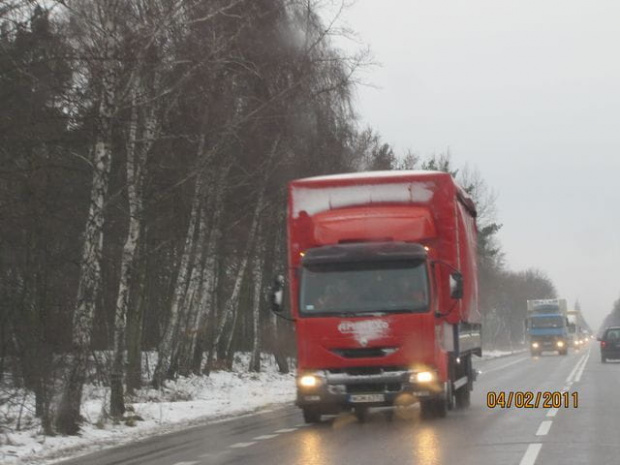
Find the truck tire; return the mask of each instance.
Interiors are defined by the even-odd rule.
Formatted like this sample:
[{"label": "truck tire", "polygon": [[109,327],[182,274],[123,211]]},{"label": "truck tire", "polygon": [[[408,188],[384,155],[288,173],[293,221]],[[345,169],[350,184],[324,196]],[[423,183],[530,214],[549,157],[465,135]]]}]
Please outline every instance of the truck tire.
[{"label": "truck tire", "polygon": [[321,413],[318,408],[314,407],[304,407],[302,410],[305,423],[311,424],[318,423],[321,421]]},{"label": "truck tire", "polygon": [[566,349],[559,351],[559,354],[565,356],[568,354],[568,350]]},{"label": "truck tire", "polygon": [[367,420],[368,416],[368,407],[363,407],[359,406],[361,407],[356,407],[354,408],[354,412],[355,416],[359,422],[363,423]]},{"label": "truck tire", "polygon": [[447,400],[448,399],[442,398],[440,399],[436,399],[434,400],[434,404],[435,416],[439,417],[440,418],[446,418],[449,407],[449,404]]},{"label": "truck tire", "polygon": [[424,419],[429,419],[434,418],[435,414],[435,400],[433,399],[426,399],[421,401],[420,400],[421,417]]},{"label": "truck tire", "polygon": [[471,392],[467,384],[459,389],[455,393],[455,404],[457,409],[464,409],[470,407],[471,397]]}]

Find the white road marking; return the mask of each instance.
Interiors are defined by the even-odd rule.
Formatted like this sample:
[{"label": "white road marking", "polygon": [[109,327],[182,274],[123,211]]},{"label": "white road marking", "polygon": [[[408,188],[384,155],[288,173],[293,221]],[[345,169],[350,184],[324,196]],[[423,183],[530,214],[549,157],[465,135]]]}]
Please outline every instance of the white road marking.
[{"label": "white road marking", "polygon": [[566,383],[571,383],[575,374],[579,368],[581,363],[585,360],[586,356],[585,354],[584,354],[577,363],[571,372],[566,380]]},{"label": "white road marking", "polygon": [[524,358],[516,360],[501,366],[484,371],[481,372],[480,375],[484,375],[484,374],[499,370],[506,368],[515,364],[529,359],[531,357],[524,357]]},{"label": "white road marking", "polygon": [[294,426],[297,428],[307,427],[310,425],[303,423],[302,424],[298,424]]},{"label": "white road marking", "polygon": [[559,410],[558,408],[552,408],[550,409],[549,409],[546,415],[548,417],[555,417]]},{"label": "white road marking", "polygon": [[231,452],[226,450],[227,451],[222,451],[214,453],[208,453],[200,455],[199,458],[204,459],[215,459],[220,458],[224,455],[225,455]]},{"label": "white road marking", "polygon": [[299,428],[294,427],[296,428],[288,428],[277,430],[276,429],[275,433],[286,433],[295,431]]},{"label": "white road marking", "polygon": [[551,420],[542,421],[536,433],[537,436],[542,436],[547,435],[550,429],[553,422]]},{"label": "white road marking", "polygon": [[574,380],[575,382],[579,382],[580,380],[590,355],[590,350],[589,350],[585,357],[585,359],[579,370],[576,375]]},{"label": "white road marking", "polygon": [[228,447],[233,448],[245,448],[255,444],[257,443],[254,441],[252,442],[247,442],[237,443],[230,446]]},{"label": "white road marking", "polygon": [[278,434],[272,434],[268,435],[265,435],[254,437],[253,440],[265,440],[274,438],[278,436]]},{"label": "white road marking", "polygon": [[537,457],[543,445],[539,443],[533,443],[528,445],[528,447],[521,461],[520,460],[520,465],[534,465]]},{"label": "white road marking", "polygon": [[173,465],[194,465],[200,463],[197,461],[192,461],[188,462],[187,461],[183,462],[178,462]]}]

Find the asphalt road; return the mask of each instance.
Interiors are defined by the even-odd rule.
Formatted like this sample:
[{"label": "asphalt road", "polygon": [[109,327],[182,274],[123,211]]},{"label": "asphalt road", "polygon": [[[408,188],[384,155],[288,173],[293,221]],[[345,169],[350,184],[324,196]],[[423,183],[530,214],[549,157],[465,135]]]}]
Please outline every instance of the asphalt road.
[{"label": "asphalt road", "polygon": [[[328,417],[320,424],[309,426],[303,424],[300,411],[294,407],[285,407],[223,422],[199,427],[67,461],[62,465],[132,465],[273,464],[277,465],[420,464],[496,465],[501,464],[607,464],[620,462],[620,362],[601,364],[598,343],[592,342],[589,347],[565,356],[550,354],[532,358],[526,353],[477,363],[480,374],[473,395],[470,409],[449,412],[447,418],[422,420],[416,407],[404,411],[390,420],[385,410],[372,410],[366,423],[360,423],[351,415]],[[506,392],[506,402],[510,393],[516,391],[540,393],[546,392],[569,392],[570,408],[516,408],[488,408],[487,393]],[[575,392],[578,397],[578,405],[574,408]],[[512,403],[523,400],[513,395]]]}]

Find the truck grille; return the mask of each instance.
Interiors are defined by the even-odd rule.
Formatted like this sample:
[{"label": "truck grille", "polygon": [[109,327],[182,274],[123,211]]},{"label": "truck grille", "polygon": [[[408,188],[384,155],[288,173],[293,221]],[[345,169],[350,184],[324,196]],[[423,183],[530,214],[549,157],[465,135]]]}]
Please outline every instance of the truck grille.
[{"label": "truck grille", "polygon": [[337,368],[329,369],[328,372],[330,374],[342,374],[350,376],[357,376],[380,375],[393,373],[393,374],[397,375],[407,371],[407,367],[393,366],[385,366],[381,367],[355,367]]},{"label": "truck grille", "polygon": [[365,348],[343,349],[333,349],[332,352],[342,357],[347,358],[373,358],[384,357],[393,353],[398,349],[395,347],[376,347],[372,348]]},{"label": "truck grille", "polygon": [[410,373],[406,367],[347,367],[345,368],[328,370],[326,380],[330,388],[339,389],[348,394],[401,392],[403,384],[408,381]]}]

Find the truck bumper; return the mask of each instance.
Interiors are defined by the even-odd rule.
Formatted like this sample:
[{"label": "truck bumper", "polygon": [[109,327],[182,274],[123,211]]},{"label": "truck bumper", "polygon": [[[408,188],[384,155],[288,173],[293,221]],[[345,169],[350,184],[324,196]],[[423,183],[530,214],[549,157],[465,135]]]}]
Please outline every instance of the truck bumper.
[{"label": "truck bumper", "polygon": [[[561,338],[551,338],[547,339],[531,339],[530,346],[531,350],[539,352],[546,351],[563,351],[568,349],[569,345],[569,341],[565,339]],[[558,345],[559,342],[562,345]]]},{"label": "truck bumper", "polygon": [[[437,378],[436,372],[432,372],[432,380],[425,382],[415,382],[417,373],[409,370],[396,370],[390,371],[378,370],[378,373],[366,373],[322,371],[301,374],[297,379],[297,394],[296,405],[302,408],[316,406],[324,413],[333,413],[361,406],[391,406],[411,403],[417,400],[442,397],[443,393],[443,384]],[[315,377],[317,381],[313,387],[301,382],[305,376]]]}]

